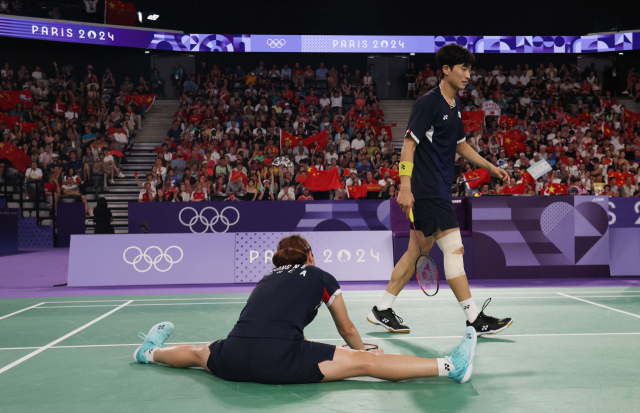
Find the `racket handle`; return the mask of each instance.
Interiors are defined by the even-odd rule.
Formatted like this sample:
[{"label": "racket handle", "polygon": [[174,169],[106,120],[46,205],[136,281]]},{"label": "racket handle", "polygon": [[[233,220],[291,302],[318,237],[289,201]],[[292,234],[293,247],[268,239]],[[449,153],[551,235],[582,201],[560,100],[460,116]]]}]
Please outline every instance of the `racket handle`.
[{"label": "racket handle", "polygon": [[409,218],[412,223],[414,222],[414,218],[413,214],[412,209],[410,209],[409,214]]}]

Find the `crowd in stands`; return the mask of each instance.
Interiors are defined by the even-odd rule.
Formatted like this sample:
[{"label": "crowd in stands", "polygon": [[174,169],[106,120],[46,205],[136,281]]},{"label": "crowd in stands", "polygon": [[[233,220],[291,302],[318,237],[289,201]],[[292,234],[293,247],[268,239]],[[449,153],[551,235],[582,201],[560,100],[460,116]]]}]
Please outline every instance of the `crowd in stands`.
[{"label": "crowd in stands", "polygon": [[[273,200],[345,199],[350,197],[349,187],[366,185],[368,199],[386,199],[396,196],[400,189],[397,177],[399,154],[394,148],[376,92],[376,67],[351,68],[346,65],[312,67],[308,65],[266,65],[262,60],[257,67],[210,67],[203,61],[195,74],[187,77],[176,62],[171,77],[175,96],[180,96],[180,104],[158,154],[156,165],[141,183],[140,201]],[[494,100],[511,123],[499,125],[499,117],[486,117],[486,125],[468,133],[468,143],[495,165],[505,168],[511,176],[511,186],[521,185],[527,166],[545,158],[553,169],[527,187],[526,194],[549,194],[550,183],[576,187],[579,194],[606,192],[613,196],[638,196],[640,152],[640,123],[623,120],[624,108],[616,97],[602,89],[600,78],[593,67],[580,70],[574,63],[556,68],[551,64],[534,70],[527,65],[506,69],[498,65],[492,70],[474,67],[468,88],[458,94],[466,111],[481,110],[485,101]],[[406,74],[408,97],[419,97],[439,84],[441,74],[428,64],[420,71],[412,63]],[[328,192],[309,192],[305,181],[310,167],[324,172],[336,167],[344,187]],[[515,132],[524,144],[522,152],[507,156],[504,145],[504,134]],[[504,183],[493,179],[486,184],[467,191],[467,195],[502,192]],[[326,145],[306,147],[301,140],[323,134],[328,136]],[[474,167],[459,158],[456,167],[460,182]],[[629,73],[628,91],[635,97],[640,87],[635,71]],[[608,173],[631,174],[630,183],[610,181]],[[287,140],[281,145],[282,133],[302,139],[292,147]],[[283,157],[289,161],[281,165]]]},{"label": "crowd in stands", "polygon": [[33,0],[0,0],[0,15],[26,16],[30,17],[47,18],[55,20],[76,20],[88,22],[103,23],[103,17],[100,12],[104,13],[104,1],[100,0],[78,0],[77,4],[71,4],[57,3],[50,6],[42,2]]},{"label": "crowd in stands", "polygon": [[[27,182],[44,182],[43,186],[47,199],[53,208],[60,199],[72,198],[85,203],[85,212],[88,217],[91,213],[85,196],[88,190],[99,191],[115,183],[114,178],[124,176],[119,167],[129,142],[141,125],[146,109],[145,105],[140,106],[129,94],[146,94],[150,90],[147,83],[142,79],[135,86],[126,74],[119,78],[107,68],[98,78],[91,65],[79,72],[70,67],[59,68],[54,62],[55,72],[47,74],[40,66],[15,68],[6,62],[0,72],[1,82],[0,102],[6,106],[5,92],[30,91],[31,95],[24,95],[20,103],[10,105],[14,109],[3,110],[0,126],[3,144],[12,144],[23,150],[33,162],[23,175]],[[0,178],[6,178],[9,164],[0,161]],[[32,199],[35,194],[32,185],[26,185],[27,195]]]}]

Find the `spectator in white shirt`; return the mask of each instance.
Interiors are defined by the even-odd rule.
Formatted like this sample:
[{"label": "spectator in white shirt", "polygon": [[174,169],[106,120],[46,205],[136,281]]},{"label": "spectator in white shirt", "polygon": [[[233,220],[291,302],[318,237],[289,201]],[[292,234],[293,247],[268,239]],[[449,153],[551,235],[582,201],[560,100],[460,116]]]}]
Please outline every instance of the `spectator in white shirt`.
[{"label": "spectator in white shirt", "polygon": [[494,77],[498,80],[499,84],[503,84],[505,82],[506,78],[503,74],[502,71],[499,71],[499,74]]},{"label": "spectator in white shirt", "polygon": [[280,71],[281,77],[282,80],[286,80],[291,79],[291,69],[285,64],[282,70]]},{"label": "spectator in white shirt", "polygon": [[280,191],[278,195],[278,200],[281,201],[292,201],[296,199],[294,190],[287,182]]},{"label": "spectator in white shirt", "polygon": [[349,179],[348,177],[346,181],[346,186],[357,186],[361,185],[361,180],[357,177],[357,173],[356,172],[352,172],[351,171]]},{"label": "spectator in white shirt", "polygon": [[515,71],[513,70],[511,70],[510,75],[508,79],[511,84],[515,86],[518,84],[519,78],[515,75]]},{"label": "spectator in white shirt", "polygon": [[65,119],[70,120],[74,119],[78,119],[78,114],[74,111],[73,110],[73,106],[71,105],[67,105],[66,112],[64,113],[65,117]]},{"label": "spectator in white shirt", "polygon": [[530,78],[524,74],[519,77],[519,82],[520,82],[522,86],[527,86],[530,81]]},{"label": "spectator in white shirt", "polygon": [[327,164],[330,164],[332,159],[335,159],[337,162],[339,159],[339,157],[336,151],[334,150],[336,149],[334,145],[331,145],[327,154],[326,152],[325,159]]},{"label": "spectator in white shirt", "polygon": [[366,146],[366,142],[362,139],[362,133],[358,131],[356,135],[356,139],[352,140],[351,145],[351,149],[354,150],[359,150],[364,147]]},{"label": "spectator in white shirt", "polygon": [[520,105],[523,107],[527,107],[531,101],[530,97],[529,96],[529,92],[527,91],[524,92],[524,97],[520,98]]},{"label": "spectator in white shirt", "polygon": [[331,99],[331,107],[334,108],[342,108],[342,99],[343,101],[342,92],[339,90],[334,92],[334,96]]},{"label": "spectator in white shirt", "polygon": [[32,162],[31,167],[26,170],[25,176],[29,179],[42,179],[43,175],[42,171],[38,166],[37,162]]}]

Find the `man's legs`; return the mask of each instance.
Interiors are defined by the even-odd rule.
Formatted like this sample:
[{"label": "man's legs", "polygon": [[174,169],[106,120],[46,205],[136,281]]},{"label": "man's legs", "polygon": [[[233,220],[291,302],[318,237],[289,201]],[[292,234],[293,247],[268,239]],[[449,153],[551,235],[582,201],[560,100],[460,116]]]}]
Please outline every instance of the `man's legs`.
[{"label": "man's legs", "polygon": [[209,347],[210,343],[206,344],[196,345],[179,345],[156,348],[152,353],[152,359],[146,358],[149,362],[166,364],[171,367],[178,368],[201,367],[210,372],[207,367],[207,363],[210,353]]}]

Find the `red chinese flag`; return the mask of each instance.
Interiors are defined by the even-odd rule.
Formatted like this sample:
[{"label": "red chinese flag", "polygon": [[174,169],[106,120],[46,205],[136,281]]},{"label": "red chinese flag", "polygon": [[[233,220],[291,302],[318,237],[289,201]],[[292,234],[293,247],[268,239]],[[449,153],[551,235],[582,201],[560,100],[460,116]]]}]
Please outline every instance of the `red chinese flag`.
[{"label": "red chinese flag", "polygon": [[245,174],[241,171],[234,170],[233,169],[232,174],[229,180],[232,181],[240,179],[239,180],[245,185],[247,184],[248,180],[248,178],[246,174]]},{"label": "red chinese flag", "polygon": [[513,156],[518,156],[519,152],[524,152],[525,147],[525,143],[520,140],[520,135],[512,132],[505,134],[505,138],[504,143],[505,150],[508,156],[512,157]]},{"label": "red chinese flag", "polygon": [[[154,149],[156,152],[157,153],[161,153],[163,149],[161,148],[163,147],[154,147]],[[175,159],[174,157],[173,159]]]},{"label": "red chinese flag", "polygon": [[123,157],[124,155],[121,151],[117,150],[111,150],[107,153],[110,155],[114,156]]},{"label": "red chinese flag", "polygon": [[32,161],[30,157],[22,150],[16,147],[13,143],[9,142],[0,142],[0,158],[5,158],[17,169],[23,173],[25,173]]},{"label": "red chinese flag", "polygon": [[525,172],[522,173],[522,178],[523,182],[527,183],[531,185],[535,188],[536,182],[536,181],[531,174],[525,171]]},{"label": "red chinese flag", "polygon": [[572,122],[574,123],[576,127],[580,125],[581,118],[574,118],[568,117],[567,119],[567,123],[568,125],[572,123]]},{"label": "red chinese flag", "polygon": [[499,126],[503,126],[503,122],[504,124],[506,122],[509,127],[514,127],[517,123],[517,119],[512,117],[502,116],[499,119]]},{"label": "red chinese flag", "polygon": [[31,108],[33,105],[33,99],[32,95],[30,91],[0,91],[0,108],[4,111],[11,110],[15,108],[19,102],[23,104],[23,108]]},{"label": "red chinese flag", "polygon": [[[386,168],[380,168],[380,173],[383,180],[387,171],[389,172],[390,176],[394,180],[396,184],[400,182],[399,170],[388,169]],[[345,173],[347,173],[346,171],[345,169]]]},{"label": "red chinese flag", "polygon": [[491,179],[490,174],[486,169],[481,168],[476,170],[468,172],[463,174],[465,180],[469,180],[477,178],[481,178],[468,183],[466,184],[471,188],[475,188],[481,186],[484,182],[488,183]]},{"label": "red chinese flag", "polygon": [[610,107],[614,105],[615,101],[612,100],[612,101],[605,100],[603,97],[600,97],[600,104],[602,108],[605,108]]},{"label": "red chinese flag", "polygon": [[137,104],[141,107],[143,106],[141,105],[146,105],[146,110],[150,109],[155,100],[155,95],[153,94],[147,94],[143,95],[126,95],[126,100],[125,100],[127,105],[129,104],[131,100],[135,100]]},{"label": "red chinese flag", "polygon": [[296,176],[296,181],[301,184],[304,184],[306,180],[306,177],[304,175],[298,174],[297,178]]},{"label": "red chinese flag", "polygon": [[369,191],[373,191],[378,192],[383,188],[379,185],[375,184],[368,184],[366,185],[365,186],[368,192]]},{"label": "red chinese flag", "polygon": [[634,175],[630,173],[614,172],[609,172],[608,177],[609,181],[612,177],[616,177],[616,185],[620,187],[621,186],[625,184],[626,180],[627,177],[631,177],[632,183],[634,183]]},{"label": "red chinese flag", "polygon": [[613,131],[612,127],[607,123],[606,122],[602,124],[601,129],[602,127],[603,137],[605,138],[609,138],[611,135]]},{"label": "red chinese flag", "polygon": [[309,137],[303,140],[303,145],[312,150],[316,145],[323,149],[327,146],[328,142],[327,135],[327,131],[326,129],[314,136]]},{"label": "red chinese flag", "polygon": [[567,191],[568,187],[568,186],[561,184],[557,183],[550,183],[548,189],[549,187],[548,191],[550,195],[568,195]]},{"label": "red chinese flag", "polygon": [[339,175],[338,168],[332,168],[326,171],[319,171],[316,167],[311,167],[307,174],[306,184],[310,191],[326,191],[341,188],[342,184]]},{"label": "red chinese flag", "polygon": [[485,119],[485,115],[484,111],[463,111],[462,115],[463,123],[465,127],[465,133],[476,130],[477,131],[482,131],[482,127]]},{"label": "red chinese flag", "polygon": [[349,197],[355,199],[361,198],[365,198],[367,195],[367,187],[362,185],[358,186],[349,186],[347,187],[349,192]]},{"label": "red chinese flag", "polygon": [[284,132],[281,128],[280,137],[280,146],[281,150],[283,148],[286,141],[290,141],[290,147],[294,148],[294,147],[298,146],[298,141],[301,139],[297,137],[286,132]]},{"label": "red chinese flag", "polygon": [[512,187],[503,187],[500,193],[503,194],[525,194],[527,189],[527,184],[524,182],[520,184]]},{"label": "red chinese flag", "polygon": [[625,108],[624,113],[624,118],[623,116],[624,121],[628,121],[632,127],[637,123],[635,122],[640,121],[640,113],[636,113],[629,110]]},{"label": "red chinese flag", "polygon": [[136,22],[136,11],[135,4],[133,3],[116,0],[107,0],[106,4],[105,19],[105,24],[119,25],[124,26],[135,26]]}]

